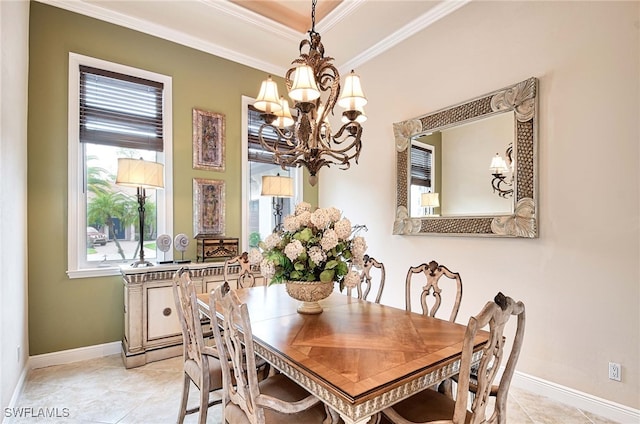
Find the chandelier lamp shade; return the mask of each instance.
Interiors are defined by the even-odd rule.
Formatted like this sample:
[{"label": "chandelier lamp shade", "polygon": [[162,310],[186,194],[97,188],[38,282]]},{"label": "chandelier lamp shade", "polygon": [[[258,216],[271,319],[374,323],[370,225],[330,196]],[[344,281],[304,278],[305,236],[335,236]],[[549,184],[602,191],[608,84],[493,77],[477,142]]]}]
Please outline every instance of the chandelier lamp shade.
[{"label": "chandelier lamp shade", "polygon": [[142,159],[118,158],[118,167],[117,171],[116,184],[122,186],[135,187],[137,191],[137,195],[139,218],[139,259],[131,265],[134,267],[143,266],[153,266],[151,262],[145,260],[144,255],[144,236],[145,214],[146,189],[162,189],[164,186],[163,179],[163,165],[159,163],[150,161],[146,161]]},{"label": "chandelier lamp shade", "polygon": [[[308,39],[302,40],[299,48],[300,56],[292,62],[293,67],[286,72],[285,79],[288,95],[297,111],[294,118],[291,114],[288,101],[279,95],[277,85],[270,75],[262,84],[254,107],[262,112],[263,123],[259,130],[258,135],[262,147],[274,156],[274,162],[282,167],[303,166],[307,168],[310,174],[309,184],[315,185],[320,168],[335,165],[348,170],[352,160],[357,163],[361,149],[362,124],[366,119],[363,107],[368,103],[362,88],[359,76],[352,71],[347,76],[341,88],[339,71],[333,64],[333,58],[325,56],[320,34],[315,31],[315,9],[317,0],[312,0],[312,24]],[[334,133],[329,122],[329,114],[333,115],[336,104],[344,109],[341,119],[341,127]],[[265,140],[262,135],[267,127],[277,135],[277,140]]]}]

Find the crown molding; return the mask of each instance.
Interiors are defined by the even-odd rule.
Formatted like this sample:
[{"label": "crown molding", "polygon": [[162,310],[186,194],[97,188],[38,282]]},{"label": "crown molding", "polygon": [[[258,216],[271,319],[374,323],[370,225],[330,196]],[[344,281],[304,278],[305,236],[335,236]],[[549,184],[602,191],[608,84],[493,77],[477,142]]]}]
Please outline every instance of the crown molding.
[{"label": "crown molding", "polygon": [[405,26],[395,32],[353,58],[340,67],[340,71],[346,72],[345,70],[355,69],[413,35],[453,12],[471,1],[472,0],[452,0],[450,1],[445,1],[437,5]]},{"label": "crown molding", "polygon": [[286,73],[285,67],[251,57],[224,47],[178,31],[140,19],[105,9],[94,4],[75,0],[35,0],[41,3],[56,7],[87,16],[144,33],[193,48],[260,70],[278,75]]},{"label": "crown molding", "polygon": [[327,32],[341,21],[347,18],[351,14],[361,7],[367,0],[350,0],[352,1],[343,0],[340,4],[319,22],[316,25],[317,32],[321,33],[325,33]]},{"label": "crown molding", "polygon": [[240,6],[229,1],[211,0],[199,0],[200,2],[229,16],[239,19],[286,40],[297,42],[304,34],[293,29]]}]

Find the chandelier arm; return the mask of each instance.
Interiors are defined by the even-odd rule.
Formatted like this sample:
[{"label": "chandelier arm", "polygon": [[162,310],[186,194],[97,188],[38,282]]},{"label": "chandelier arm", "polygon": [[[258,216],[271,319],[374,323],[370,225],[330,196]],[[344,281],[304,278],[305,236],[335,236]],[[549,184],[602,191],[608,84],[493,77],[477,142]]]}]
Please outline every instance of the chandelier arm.
[{"label": "chandelier arm", "polygon": [[492,174],[493,178],[491,182],[494,193],[497,193],[500,197],[504,198],[511,197],[514,191],[513,188],[507,188],[513,186],[513,183],[505,181],[507,176],[503,174]]}]

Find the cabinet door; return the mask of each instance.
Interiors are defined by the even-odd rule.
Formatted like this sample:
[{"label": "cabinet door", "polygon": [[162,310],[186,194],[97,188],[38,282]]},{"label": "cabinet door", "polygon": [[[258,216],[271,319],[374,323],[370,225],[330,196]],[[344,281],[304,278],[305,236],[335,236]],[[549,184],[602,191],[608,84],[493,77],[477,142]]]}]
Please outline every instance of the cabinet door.
[{"label": "cabinet door", "polygon": [[174,336],[181,336],[181,328],[175,304],[172,286],[166,287],[155,287],[147,289],[147,341]]}]

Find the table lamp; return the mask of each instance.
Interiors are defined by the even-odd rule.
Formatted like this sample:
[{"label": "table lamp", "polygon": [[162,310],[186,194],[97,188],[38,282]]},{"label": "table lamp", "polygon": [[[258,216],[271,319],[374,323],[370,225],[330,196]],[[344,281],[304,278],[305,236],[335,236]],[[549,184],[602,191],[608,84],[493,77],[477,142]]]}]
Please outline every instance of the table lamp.
[{"label": "table lamp", "polygon": [[[432,208],[432,213],[435,208],[440,206],[439,201],[439,193],[422,193],[421,196],[421,207],[427,207]],[[437,215],[433,213],[429,215]]]},{"label": "table lamp", "polygon": [[144,227],[145,213],[146,189],[160,189],[164,187],[163,180],[163,164],[155,162],[147,161],[142,159],[118,158],[118,167],[116,181],[117,185],[133,187],[137,188],[137,195],[139,218],[139,229],[140,233],[139,240],[139,260],[133,263],[131,267],[146,266],[152,266],[152,263],[144,259]]},{"label": "table lamp", "polygon": [[288,198],[293,197],[293,178],[284,176],[277,175],[275,176],[262,176],[262,187],[261,196],[272,196],[272,204],[275,223],[274,232],[278,232],[282,230],[282,211],[285,196]]}]

